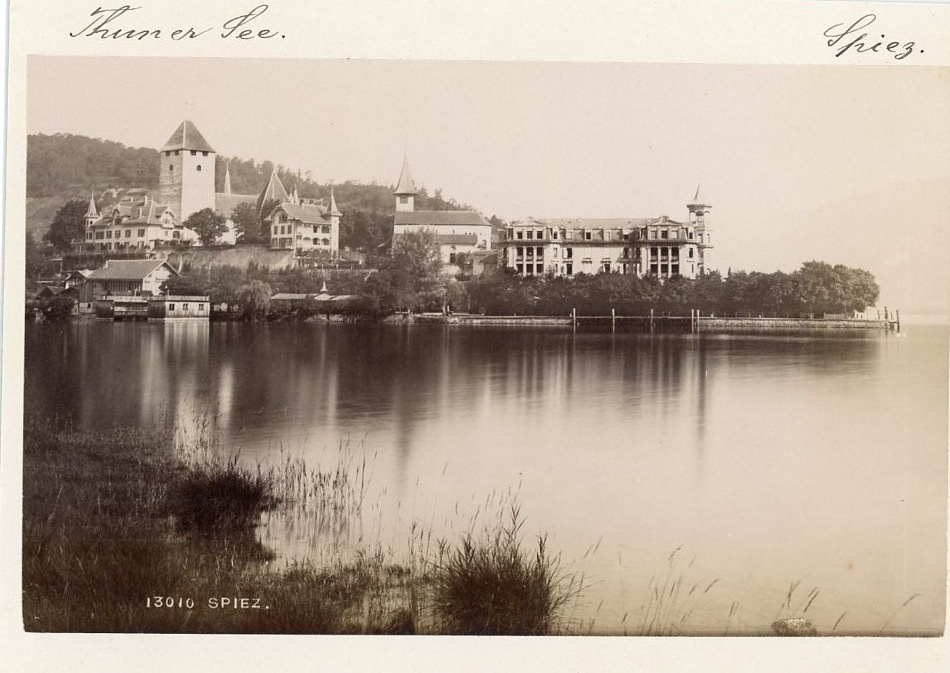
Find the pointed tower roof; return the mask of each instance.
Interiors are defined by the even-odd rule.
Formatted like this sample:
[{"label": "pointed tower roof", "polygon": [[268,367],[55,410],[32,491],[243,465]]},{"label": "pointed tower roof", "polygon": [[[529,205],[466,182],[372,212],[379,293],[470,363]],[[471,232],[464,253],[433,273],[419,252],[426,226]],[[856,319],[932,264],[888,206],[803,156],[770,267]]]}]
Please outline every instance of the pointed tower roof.
[{"label": "pointed tower roof", "polygon": [[300,200],[298,190],[297,184],[295,181],[293,189],[293,192],[291,196],[291,199],[294,204],[299,204]]},{"label": "pointed tower roof", "polygon": [[278,176],[276,166],[272,172],[271,176],[264,188],[260,196],[261,203],[270,199],[275,199],[281,202],[287,202],[291,200],[289,195]]},{"label": "pointed tower roof", "polygon": [[191,121],[185,120],[179,126],[160,151],[183,150],[194,150],[208,152],[216,152],[204,138]]},{"label": "pointed tower roof", "polygon": [[692,201],[687,206],[697,206],[710,207],[709,204],[705,203],[701,197],[700,192],[701,182],[697,187],[695,194]]},{"label": "pointed tower roof", "polygon": [[227,163],[224,184],[224,194],[231,195],[231,182],[229,166],[230,166],[229,160]]},{"label": "pointed tower roof", "polygon": [[94,195],[91,195],[89,206],[86,213],[85,218],[99,218],[99,213],[98,213],[94,199]]},{"label": "pointed tower roof", "polygon": [[417,195],[417,189],[410,172],[407,156],[404,156],[404,161],[397,186],[393,193],[396,196],[404,196]]},{"label": "pointed tower roof", "polygon": [[341,216],[336,203],[334,193],[331,186],[330,203],[327,212],[328,215],[337,217]]}]

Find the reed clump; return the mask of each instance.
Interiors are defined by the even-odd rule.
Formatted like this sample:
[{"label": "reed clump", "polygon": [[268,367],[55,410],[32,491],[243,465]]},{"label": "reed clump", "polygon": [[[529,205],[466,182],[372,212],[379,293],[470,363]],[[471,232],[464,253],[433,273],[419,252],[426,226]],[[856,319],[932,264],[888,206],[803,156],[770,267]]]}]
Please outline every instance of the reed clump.
[{"label": "reed clump", "polygon": [[562,576],[559,559],[547,553],[545,537],[540,537],[533,555],[523,551],[522,534],[523,521],[517,506],[512,505],[509,521],[477,540],[471,532],[464,536],[459,546],[452,550],[443,542],[432,575],[432,604],[442,633],[464,635],[546,635],[559,632],[562,608],[573,596],[573,578]]},{"label": "reed clump", "polygon": [[276,506],[277,500],[273,491],[273,478],[271,474],[260,469],[253,471],[239,466],[237,455],[224,460],[210,463],[202,467],[189,469],[171,492],[169,500],[170,510],[183,530],[208,534],[255,527],[262,513]]}]

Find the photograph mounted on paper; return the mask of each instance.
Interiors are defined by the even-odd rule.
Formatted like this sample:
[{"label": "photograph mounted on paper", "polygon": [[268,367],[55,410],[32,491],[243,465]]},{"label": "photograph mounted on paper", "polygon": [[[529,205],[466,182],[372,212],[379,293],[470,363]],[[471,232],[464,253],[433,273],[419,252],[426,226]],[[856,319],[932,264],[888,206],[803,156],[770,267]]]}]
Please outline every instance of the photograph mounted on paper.
[{"label": "photograph mounted on paper", "polygon": [[934,636],[945,630],[949,270],[939,236],[950,179],[950,71],[938,68],[30,56],[27,67],[23,577],[23,628],[39,632],[717,636]]}]

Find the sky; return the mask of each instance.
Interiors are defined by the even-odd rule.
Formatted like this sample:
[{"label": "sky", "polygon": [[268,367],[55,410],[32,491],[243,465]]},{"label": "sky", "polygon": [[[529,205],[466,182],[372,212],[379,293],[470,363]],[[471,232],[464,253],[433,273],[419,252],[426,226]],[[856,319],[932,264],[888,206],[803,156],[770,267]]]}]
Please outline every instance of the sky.
[{"label": "sky", "polygon": [[405,152],[417,183],[507,220],[525,217],[686,217],[686,205],[701,184],[701,196],[712,205],[713,268],[790,272],[810,258],[862,267],[874,273],[882,287],[882,301],[916,310],[949,312],[950,284],[945,241],[933,246],[920,238],[912,255],[902,230],[945,231],[949,223],[944,200],[950,187],[950,69],[885,66],[757,66],[668,64],[250,59],[31,57],[28,66],[28,133],[74,133],[118,141],[131,146],[160,147],[183,119],[191,119],[220,155],[269,160],[312,174],[317,181],[395,183]]}]

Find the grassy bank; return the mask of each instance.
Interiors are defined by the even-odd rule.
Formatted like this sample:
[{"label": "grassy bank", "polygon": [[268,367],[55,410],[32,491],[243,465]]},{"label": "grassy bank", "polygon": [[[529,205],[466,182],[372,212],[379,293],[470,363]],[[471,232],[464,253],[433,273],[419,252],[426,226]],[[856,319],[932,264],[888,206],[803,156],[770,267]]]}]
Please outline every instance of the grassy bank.
[{"label": "grassy bank", "polygon": [[363,479],[366,464],[349,472],[341,465],[327,474],[290,462],[271,470],[241,468],[235,459],[218,459],[205,445],[184,459],[171,434],[153,428],[84,432],[50,423],[27,422],[24,439],[23,613],[27,631],[205,633],[551,633],[560,628],[559,613],[565,601],[555,563],[542,546],[532,555],[522,554],[519,521],[484,538],[468,537],[458,549],[443,542],[437,554],[398,565],[379,550],[364,550],[351,560],[273,569],[267,562],[271,554],[255,540],[255,525],[262,511],[283,505],[282,498],[308,496],[311,506],[332,508],[336,514],[356,506],[359,489],[345,484]]}]

